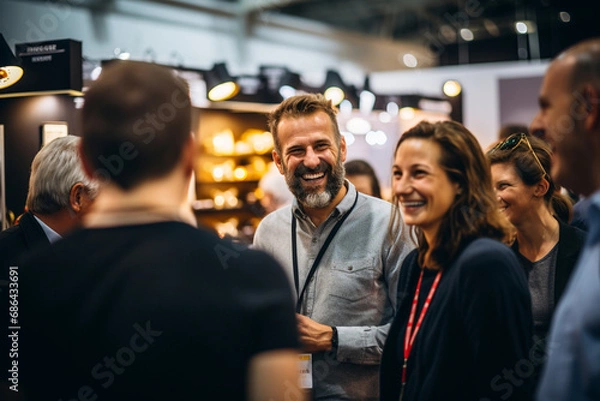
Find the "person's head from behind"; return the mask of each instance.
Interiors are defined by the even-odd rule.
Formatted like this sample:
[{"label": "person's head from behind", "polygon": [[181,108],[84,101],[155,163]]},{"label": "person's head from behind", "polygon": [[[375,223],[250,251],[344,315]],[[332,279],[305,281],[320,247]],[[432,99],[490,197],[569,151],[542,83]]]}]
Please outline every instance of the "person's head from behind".
[{"label": "person's head from behind", "polygon": [[346,178],[355,186],[358,191],[374,197],[381,198],[381,191],[379,181],[372,166],[367,162],[363,160],[352,160],[345,163]]},{"label": "person's head from behind", "polygon": [[[394,200],[399,206],[405,223],[415,227],[419,241],[419,257],[421,264],[425,263],[427,267],[440,269],[452,261],[461,247],[471,240],[483,236],[503,240],[507,239],[508,231],[507,223],[498,210],[489,172],[489,165],[477,140],[462,124],[451,121],[433,123],[422,122],[405,132],[401,137],[396,147],[394,164],[392,168]],[[424,260],[426,254],[430,254],[428,260]]]},{"label": "person's head from behind", "polygon": [[102,73],[85,94],[85,101],[83,109],[83,133],[82,150],[88,172],[102,181],[117,187],[123,191],[128,191],[149,181],[166,177],[179,167],[184,167],[186,174],[191,174],[190,160],[186,160],[187,151],[192,140],[191,131],[191,106],[186,83],[167,68],[147,63],[130,61],[115,61],[104,68]]},{"label": "person's head from behind", "polygon": [[596,166],[600,157],[600,38],[586,40],[573,46],[562,53],[550,64],[544,78],[540,92],[539,100],[540,110],[532,122],[530,129],[533,135],[540,137],[549,142],[553,155],[553,160],[551,174],[557,183],[579,194],[589,195],[597,188],[599,178]]},{"label": "person's head from behind", "polygon": [[269,118],[269,126],[274,139],[275,148],[273,152],[273,158],[281,174],[285,176],[287,184],[294,195],[303,206],[316,209],[328,207],[339,192],[344,182],[344,163],[346,155],[346,145],[337,125],[336,110],[329,101],[319,94],[308,94],[291,97],[283,101],[271,114]]},{"label": "person's head from behind", "polygon": [[500,208],[512,224],[518,228],[538,207],[545,207],[567,224],[571,208],[570,200],[560,194],[552,178],[547,172],[551,170],[551,151],[549,146],[540,139],[522,134],[514,134],[497,145],[487,153],[491,166],[493,186],[498,198]]},{"label": "person's head from behind", "polygon": [[73,228],[79,224],[83,215],[88,211],[98,191],[98,183],[85,176],[79,153],[81,138],[74,136],[68,136],[62,138],[58,138],[43,147],[37,154],[32,162],[26,206],[28,211],[41,218],[62,215],[62,222],[58,226]]}]

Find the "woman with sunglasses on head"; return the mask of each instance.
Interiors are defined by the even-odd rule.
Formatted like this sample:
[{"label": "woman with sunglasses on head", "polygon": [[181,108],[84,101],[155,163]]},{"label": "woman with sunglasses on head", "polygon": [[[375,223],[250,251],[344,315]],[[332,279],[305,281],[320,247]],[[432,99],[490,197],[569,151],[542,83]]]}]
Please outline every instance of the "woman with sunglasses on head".
[{"label": "woman with sunglasses on head", "polygon": [[[528,281],[532,302],[535,342],[543,344],[548,332],[552,315],[572,272],[584,242],[585,233],[559,218],[558,209],[570,213],[571,207],[570,200],[559,192],[554,182],[548,173],[551,169],[551,151],[545,141],[518,132],[498,144],[487,153],[491,166],[492,181],[501,210],[516,229],[516,239],[511,246],[528,277]],[[542,364],[538,364],[536,371],[539,372]]]},{"label": "woman with sunglasses on head", "polygon": [[[525,276],[514,254],[503,242],[510,237],[510,226],[498,210],[491,182],[488,162],[475,137],[462,124],[447,121],[434,123],[422,122],[403,134],[397,145],[392,169],[394,198],[398,205],[405,223],[413,227],[419,241],[419,247],[406,257],[402,267],[398,287],[397,313],[389,332],[382,357],[380,386],[381,400],[428,401],[530,400],[532,388],[526,377],[519,376],[520,362],[528,360],[532,341],[531,304]],[[393,219],[391,228],[400,220]]]}]

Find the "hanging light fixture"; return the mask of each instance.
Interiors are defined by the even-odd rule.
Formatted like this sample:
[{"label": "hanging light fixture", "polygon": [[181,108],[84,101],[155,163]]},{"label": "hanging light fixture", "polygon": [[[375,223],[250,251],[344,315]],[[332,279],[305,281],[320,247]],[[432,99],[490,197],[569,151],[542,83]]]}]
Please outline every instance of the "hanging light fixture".
[{"label": "hanging light fixture", "polygon": [[346,95],[344,90],[346,86],[342,80],[338,72],[332,70],[328,70],[325,81],[325,86],[324,95],[326,99],[331,100],[332,104],[335,106],[339,105],[344,99]]},{"label": "hanging light fixture", "polygon": [[0,34],[0,89],[6,88],[14,84],[20,80],[23,75],[23,70],[20,65],[19,61],[12,52],[9,47],[2,34]]},{"label": "hanging light fixture", "polygon": [[364,84],[359,96],[359,109],[361,113],[367,115],[372,112],[375,104],[376,98],[375,94],[372,91],[370,87],[370,80],[368,74],[365,78]]},{"label": "hanging light fixture", "polygon": [[240,88],[233,78],[228,72],[225,63],[216,63],[212,69],[204,72],[204,78],[206,82],[208,99],[212,101],[222,101],[230,99],[238,93]]}]

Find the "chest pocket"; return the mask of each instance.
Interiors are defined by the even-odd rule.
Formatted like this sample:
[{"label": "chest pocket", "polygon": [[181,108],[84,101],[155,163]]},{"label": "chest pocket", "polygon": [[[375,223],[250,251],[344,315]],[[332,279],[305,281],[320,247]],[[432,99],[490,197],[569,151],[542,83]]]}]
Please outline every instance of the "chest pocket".
[{"label": "chest pocket", "polygon": [[332,266],[331,271],[331,277],[330,294],[335,297],[341,298],[350,301],[356,301],[372,295],[375,288],[375,257],[364,258],[344,261],[336,261]]}]

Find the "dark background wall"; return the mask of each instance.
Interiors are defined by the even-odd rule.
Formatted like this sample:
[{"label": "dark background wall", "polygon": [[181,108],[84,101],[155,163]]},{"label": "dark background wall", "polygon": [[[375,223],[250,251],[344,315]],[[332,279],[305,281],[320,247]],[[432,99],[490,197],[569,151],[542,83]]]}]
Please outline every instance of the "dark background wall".
[{"label": "dark background wall", "polygon": [[16,217],[23,212],[26,198],[31,163],[35,155],[41,146],[41,125],[46,122],[53,121],[66,121],[71,135],[79,135],[80,130],[79,111],[76,107],[72,96],[62,95],[39,96],[8,98],[0,99],[0,124],[4,124],[5,146],[5,152],[6,200],[7,210],[12,211]]}]

